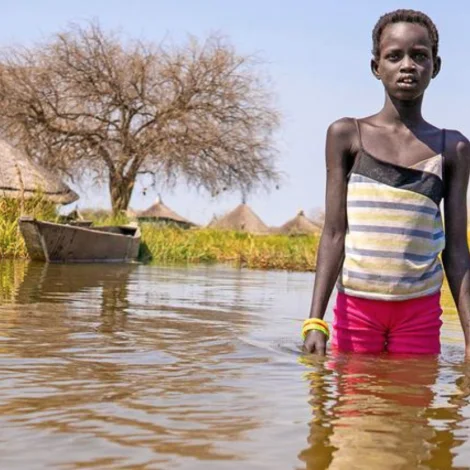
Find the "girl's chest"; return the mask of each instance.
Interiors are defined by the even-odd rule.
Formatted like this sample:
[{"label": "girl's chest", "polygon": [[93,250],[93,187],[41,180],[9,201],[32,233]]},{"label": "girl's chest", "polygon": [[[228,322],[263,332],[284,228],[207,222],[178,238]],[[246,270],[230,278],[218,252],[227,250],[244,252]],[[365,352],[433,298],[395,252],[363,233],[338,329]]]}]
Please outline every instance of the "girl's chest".
[{"label": "girl's chest", "polygon": [[385,161],[403,167],[413,167],[442,153],[443,146],[441,133],[434,135],[420,139],[414,136],[377,134],[367,139],[363,143],[364,150],[371,155],[380,160]]}]

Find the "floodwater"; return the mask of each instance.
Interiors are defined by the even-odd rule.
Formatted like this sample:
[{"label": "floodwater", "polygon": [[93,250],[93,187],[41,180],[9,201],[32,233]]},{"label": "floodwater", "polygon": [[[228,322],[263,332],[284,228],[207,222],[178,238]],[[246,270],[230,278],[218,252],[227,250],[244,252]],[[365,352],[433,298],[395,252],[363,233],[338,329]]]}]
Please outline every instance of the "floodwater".
[{"label": "floodwater", "polygon": [[439,358],[341,355],[318,358],[301,355],[299,329],[308,310],[313,278],[311,274],[238,270],[226,267],[70,266],[2,262],[0,272],[0,469],[218,469],[470,469],[470,366],[463,365],[463,345],[455,312],[446,310],[442,354]]}]

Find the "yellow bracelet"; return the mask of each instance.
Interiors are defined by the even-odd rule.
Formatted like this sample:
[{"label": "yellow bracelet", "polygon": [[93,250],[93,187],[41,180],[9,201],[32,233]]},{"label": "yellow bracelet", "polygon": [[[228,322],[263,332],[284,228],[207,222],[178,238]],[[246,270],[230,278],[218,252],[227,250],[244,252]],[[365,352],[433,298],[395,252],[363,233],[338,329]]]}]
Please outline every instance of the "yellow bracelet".
[{"label": "yellow bracelet", "polygon": [[318,324],[329,330],[329,327],[327,322],[321,319],[317,318],[309,318],[304,321],[303,326],[305,326],[311,324]]},{"label": "yellow bracelet", "polygon": [[304,341],[308,333],[309,332],[315,330],[324,333],[328,340],[330,336],[329,330],[328,330],[321,325],[320,324],[316,324],[312,323],[314,324],[306,325],[302,330],[302,338]]},{"label": "yellow bracelet", "polygon": [[304,332],[307,332],[313,329],[316,329],[320,331],[324,331],[329,337],[330,332],[328,327],[326,328],[322,325],[320,324],[313,323],[305,325],[302,329],[302,334],[304,334]]},{"label": "yellow bracelet", "polygon": [[311,327],[305,330],[303,330],[302,334],[302,338],[304,342],[306,338],[308,333],[311,331],[319,331],[323,333],[327,338],[328,341],[329,337],[329,332],[319,325],[312,325]]},{"label": "yellow bracelet", "polygon": [[306,320],[305,320],[303,324],[302,331],[307,327],[313,325],[318,325],[322,327],[327,331],[329,337],[329,327],[327,322],[323,320],[316,318],[310,318]]}]

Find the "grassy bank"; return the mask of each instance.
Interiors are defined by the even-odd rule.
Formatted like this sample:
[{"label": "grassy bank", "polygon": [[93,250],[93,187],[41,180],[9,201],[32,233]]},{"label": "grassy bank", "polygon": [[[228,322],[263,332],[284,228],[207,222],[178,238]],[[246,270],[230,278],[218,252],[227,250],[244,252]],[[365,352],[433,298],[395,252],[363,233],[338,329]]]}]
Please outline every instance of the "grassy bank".
[{"label": "grassy bank", "polygon": [[[215,263],[228,263],[238,267],[246,267],[260,269],[272,269],[298,271],[314,271],[319,236],[297,237],[290,237],[282,235],[270,235],[256,236],[243,233],[205,229],[185,230],[174,227],[157,226],[150,224],[142,224],[141,260],[156,263],[172,264]],[[22,238],[18,230],[17,220],[21,213],[32,215],[42,220],[58,220],[53,207],[44,203],[39,199],[27,201],[25,207],[21,208],[18,201],[0,200],[0,258],[23,258],[27,256]],[[129,223],[125,217],[114,218],[103,215],[84,214],[86,218],[91,218],[96,225],[117,225]]]},{"label": "grassy bank", "polygon": [[[198,229],[186,230],[169,226],[157,226],[152,224],[145,223],[141,225],[142,239],[140,254],[141,260],[158,264],[167,264],[228,263],[234,266],[268,270],[313,271],[315,267],[319,235],[304,237],[291,237],[283,235],[254,235],[231,231],[223,231],[211,229]],[[129,223],[125,217],[113,218],[102,216],[95,217],[91,214],[85,214],[87,218],[93,219],[96,225],[115,225]]]},{"label": "grassy bank", "polygon": [[313,271],[315,266],[319,236],[291,237],[280,235],[270,235],[256,236],[243,233],[213,230],[211,229],[183,230],[175,228],[156,228],[145,223],[142,227],[142,257],[151,256],[152,262],[161,263],[229,263],[238,267],[244,267],[260,269],[272,269],[298,271]]}]

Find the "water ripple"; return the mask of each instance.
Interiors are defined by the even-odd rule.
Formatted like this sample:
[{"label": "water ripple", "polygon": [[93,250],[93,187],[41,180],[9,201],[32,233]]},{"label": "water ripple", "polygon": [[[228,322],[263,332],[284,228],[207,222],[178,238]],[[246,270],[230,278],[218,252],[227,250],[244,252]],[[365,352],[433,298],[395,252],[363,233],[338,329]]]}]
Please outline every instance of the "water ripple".
[{"label": "water ripple", "polygon": [[442,355],[438,358],[336,355],[320,358],[302,354],[298,330],[310,303],[312,280],[311,274],[238,270],[224,267],[82,266],[0,263],[3,290],[0,294],[0,446],[0,468],[17,469],[238,469],[291,468],[324,469],[470,468],[470,366],[462,362],[463,349],[460,326],[454,312],[446,309]]}]

